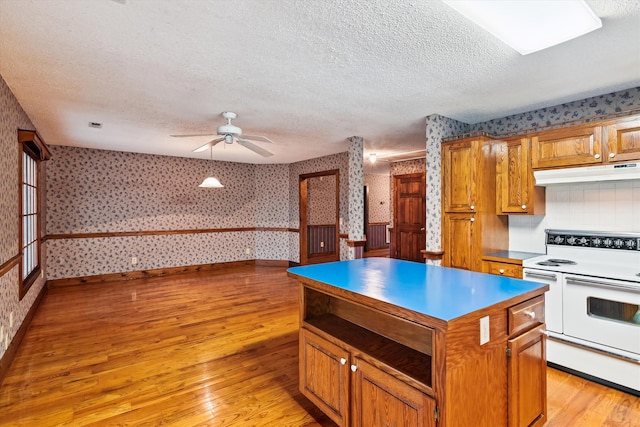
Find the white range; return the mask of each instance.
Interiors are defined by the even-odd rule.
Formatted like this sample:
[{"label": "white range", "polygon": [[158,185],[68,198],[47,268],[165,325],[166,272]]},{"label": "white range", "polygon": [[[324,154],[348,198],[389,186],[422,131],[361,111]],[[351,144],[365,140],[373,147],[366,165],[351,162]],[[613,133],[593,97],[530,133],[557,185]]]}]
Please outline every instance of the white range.
[{"label": "white range", "polygon": [[525,280],[549,283],[550,289],[545,295],[545,313],[547,332],[547,360],[549,364],[606,384],[640,397],[640,233],[628,233],[547,229],[546,234],[546,255],[528,259],[523,262]]}]

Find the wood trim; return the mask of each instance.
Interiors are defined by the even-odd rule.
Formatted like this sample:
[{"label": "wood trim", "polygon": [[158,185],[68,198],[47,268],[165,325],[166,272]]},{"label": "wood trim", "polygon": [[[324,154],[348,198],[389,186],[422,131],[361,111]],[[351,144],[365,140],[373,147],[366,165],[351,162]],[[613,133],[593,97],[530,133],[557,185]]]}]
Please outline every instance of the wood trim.
[{"label": "wood trim", "polygon": [[389,222],[370,222],[367,224],[372,225],[389,225]]},{"label": "wood trim", "polygon": [[13,257],[1,265],[0,266],[0,277],[4,276],[7,273],[11,270],[17,265],[19,264],[21,258],[21,254],[18,254]]},{"label": "wood trim", "polygon": [[339,233],[339,238],[342,239],[348,239],[349,237],[348,233]]},{"label": "wood trim", "polygon": [[347,244],[348,247],[361,247],[365,246],[366,242],[366,240],[347,240],[346,244]]},{"label": "wood trim", "polygon": [[32,143],[38,150],[37,156],[41,161],[45,161],[50,159],[52,155],[47,145],[37,132],[32,130],[26,130],[18,129],[18,143],[22,144],[27,143]]},{"label": "wood trim", "polygon": [[441,260],[443,256],[444,252],[442,251],[435,251],[421,250],[424,259],[435,260]]},{"label": "wood trim", "polygon": [[78,239],[94,238],[117,237],[140,236],[165,235],[190,234],[216,233],[231,232],[269,231],[272,232],[289,232],[294,230],[287,228],[265,227],[240,227],[236,228],[223,228],[201,229],[166,230],[125,231],[123,232],[107,232],[85,233],[63,234],[52,234],[45,236],[43,240]]},{"label": "wood trim", "polygon": [[48,290],[47,284],[45,284],[40,291],[33,304],[29,310],[25,318],[11,342],[0,360],[0,383],[1,385],[14,359],[18,349],[26,333],[37,310],[40,304],[44,298]]},{"label": "wood trim", "polygon": [[159,277],[180,274],[207,271],[217,271],[242,266],[252,266],[256,265],[269,266],[288,266],[289,261],[283,260],[245,260],[241,261],[174,267],[106,274],[60,279],[48,280],[47,284],[49,288],[57,288],[61,287],[94,284],[100,284],[139,279]]}]

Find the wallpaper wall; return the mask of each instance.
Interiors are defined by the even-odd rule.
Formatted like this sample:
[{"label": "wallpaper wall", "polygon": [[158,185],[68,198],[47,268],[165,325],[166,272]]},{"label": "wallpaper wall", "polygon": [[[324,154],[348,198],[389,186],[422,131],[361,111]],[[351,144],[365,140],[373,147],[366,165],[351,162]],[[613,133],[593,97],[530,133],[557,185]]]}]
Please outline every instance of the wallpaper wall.
[{"label": "wallpaper wall", "polygon": [[[355,241],[362,241],[364,238],[364,171],[363,156],[364,138],[357,136],[351,136],[348,140],[349,176],[348,174],[349,196],[349,226],[348,224],[349,239]],[[361,245],[356,247],[350,247],[348,251],[348,259],[353,259],[362,257],[364,248]]]},{"label": "wallpaper wall", "polygon": [[390,175],[383,175],[365,174],[364,182],[368,189],[368,221],[372,223],[390,222],[390,200]]},{"label": "wallpaper wall", "polygon": [[[56,146],[52,148],[54,158],[48,168],[48,204],[47,225],[49,235],[106,232],[174,230],[263,227],[288,229],[289,202],[287,189],[289,177],[287,165],[256,165],[214,161],[213,170],[226,187],[218,189],[203,189],[196,186],[212,171],[212,161]],[[285,231],[248,231],[216,233],[94,238],[51,239],[48,246],[49,279],[63,278],[177,266],[255,259],[272,259],[287,260],[289,256],[289,239]],[[131,257],[139,258],[136,266],[131,263]]]},{"label": "wallpaper wall", "polygon": [[[19,201],[18,196],[20,152],[17,137],[17,129],[34,130],[34,126],[12,93],[4,80],[0,76],[0,243],[0,266],[19,254],[19,231],[17,217],[19,213]],[[0,339],[0,358],[5,354],[7,344],[11,342],[44,285],[44,280],[40,278],[36,280],[22,300],[19,300],[19,266],[17,265],[0,277],[0,329],[3,333]],[[14,316],[14,325],[10,326],[9,317],[12,312]],[[43,259],[43,271],[47,270]]]},{"label": "wallpaper wall", "polygon": [[[310,173],[338,169],[340,174],[339,179],[340,204],[339,211],[341,223],[340,228],[340,234],[348,234],[349,208],[349,186],[348,182],[349,164],[349,157],[348,152],[345,152],[323,157],[289,164],[289,227],[295,229],[299,228],[299,176]],[[289,237],[290,248],[289,261],[299,262],[299,238],[298,233],[292,233]],[[340,239],[340,259],[347,259],[348,255],[348,249],[345,239]]]},{"label": "wallpaper wall", "polygon": [[336,216],[336,177],[332,175],[330,176],[313,177],[308,180],[307,207],[308,220],[308,225],[320,225],[335,224]]}]

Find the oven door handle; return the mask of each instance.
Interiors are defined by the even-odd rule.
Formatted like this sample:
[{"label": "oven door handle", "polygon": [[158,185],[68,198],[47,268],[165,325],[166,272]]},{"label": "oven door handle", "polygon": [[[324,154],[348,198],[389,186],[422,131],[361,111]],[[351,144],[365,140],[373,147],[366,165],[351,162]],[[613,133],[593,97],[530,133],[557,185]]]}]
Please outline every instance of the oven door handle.
[{"label": "oven door handle", "polygon": [[551,279],[555,281],[557,281],[557,275],[555,274],[549,274],[534,272],[525,271],[524,273],[526,276],[541,277],[539,278]]},{"label": "oven door handle", "polygon": [[598,287],[605,288],[622,290],[627,291],[631,291],[634,293],[640,293],[640,286],[627,285],[619,283],[605,283],[600,281],[589,279],[571,276],[566,276],[566,281],[588,286]]}]

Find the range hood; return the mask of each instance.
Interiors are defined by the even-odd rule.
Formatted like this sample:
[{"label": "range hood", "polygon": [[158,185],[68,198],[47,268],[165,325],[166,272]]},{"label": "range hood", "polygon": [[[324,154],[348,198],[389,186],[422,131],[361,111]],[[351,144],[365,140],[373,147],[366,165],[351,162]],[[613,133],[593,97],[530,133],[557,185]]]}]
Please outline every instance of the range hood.
[{"label": "range hood", "polygon": [[535,183],[536,186],[545,186],[555,184],[573,183],[582,182],[616,181],[625,180],[640,180],[640,163],[626,163],[628,164],[591,166],[549,170],[544,170],[534,171]]}]

